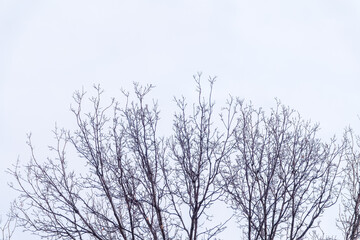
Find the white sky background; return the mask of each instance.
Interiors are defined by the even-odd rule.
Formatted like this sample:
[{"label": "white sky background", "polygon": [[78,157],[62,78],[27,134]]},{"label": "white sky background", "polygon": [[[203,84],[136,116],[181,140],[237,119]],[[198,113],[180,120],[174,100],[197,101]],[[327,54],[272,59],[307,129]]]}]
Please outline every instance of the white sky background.
[{"label": "white sky background", "polygon": [[[157,86],[151,96],[159,99],[162,118],[169,119],[174,110],[173,96],[194,94],[194,82],[191,76],[201,70],[205,80],[209,75],[219,77],[215,87],[215,96],[220,105],[229,94],[250,100],[257,106],[273,106],[275,97],[300,112],[302,117],[321,124],[323,136],[329,137],[335,133],[340,137],[344,127],[351,125],[360,131],[357,116],[360,112],[360,2],[356,0],[249,1],[229,0],[134,1],[111,0],[95,1],[52,1],[0,0],[0,214],[5,214],[9,203],[15,195],[5,183],[11,180],[4,170],[14,164],[18,156],[23,162],[30,158],[25,142],[27,133],[32,132],[37,151],[46,150],[52,139],[51,131],[56,123],[60,126],[72,126],[73,117],[69,110],[73,92],[83,86],[89,91],[93,83],[100,83],[110,96],[120,96],[121,87],[131,90],[132,82],[151,83]],[[335,215],[326,218],[330,222],[323,228],[329,235],[338,234],[333,224]],[[234,239],[234,234],[227,233],[221,236],[225,239]],[[25,235],[17,234],[18,239]]]}]

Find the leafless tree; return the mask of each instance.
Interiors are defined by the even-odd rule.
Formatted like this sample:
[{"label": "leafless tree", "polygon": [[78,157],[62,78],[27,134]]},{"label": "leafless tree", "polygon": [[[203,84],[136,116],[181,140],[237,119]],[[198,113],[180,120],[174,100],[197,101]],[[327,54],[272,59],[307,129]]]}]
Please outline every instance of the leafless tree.
[{"label": "leafless tree", "polygon": [[251,105],[247,105],[239,100],[239,115],[237,127],[235,131],[235,157],[229,161],[223,173],[223,185],[231,205],[238,213],[247,239],[304,239],[308,231],[317,226],[316,220],[322,215],[324,211],[336,202],[340,191],[340,186],[338,181],[339,165],[343,150],[343,145],[337,146],[333,138],[327,143],[321,141],[316,135],[320,127],[303,120],[298,113],[282,105],[279,101],[268,117],[262,109],[256,109]]},{"label": "leafless tree", "polygon": [[325,210],[336,202],[340,189],[337,179],[340,159],[343,152],[343,145],[337,145],[333,138],[327,144],[316,137],[319,127],[303,120],[296,112],[278,103],[269,116],[242,101],[230,98],[218,116],[212,96],[214,78],[209,78],[209,92],[205,94],[200,82],[201,74],[194,76],[197,90],[197,101],[189,107],[185,98],[175,98],[177,109],[174,115],[173,130],[167,137],[159,135],[160,112],[156,101],[148,102],[146,97],[152,89],[151,85],[146,86],[134,85],[134,98],[127,92],[123,91],[124,99],[123,104],[113,99],[106,105],[103,99],[103,90],[95,85],[96,95],[90,98],[90,111],[86,99],[85,91],[74,93],[75,105],[72,109],[76,122],[76,131],[54,128],[55,144],[49,148],[51,156],[46,159],[38,158],[29,134],[28,141],[32,159],[23,167],[19,161],[10,172],[15,178],[14,187],[20,194],[14,204],[18,225],[35,234],[48,239],[71,239],[82,240],[93,239],[156,240],[187,239],[191,240],[214,239],[226,226],[226,219],[223,223],[212,218],[211,209],[220,198],[225,198],[238,215],[247,239],[304,239],[309,230],[317,226],[317,221]]},{"label": "leafless tree", "polygon": [[342,230],[345,240],[356,240],[360,239],[360,153],[359,149],[360,145],[360,137],[354,134],[352,129],[348,129],[346,132],[348,142],[348,146],[346,150],[346,164],[343,177],[344,181],[344,187],[342,193],[341,205],[340,210],[338,222],[338,227]]},{"label": "leafless tree", "polygon": [[[144,87],[135,84],[136,102],[127,102],[123,108],[113,99],[108,106],[102,107],[102,91],[100,87],[96,87],[97,96],[90,98],[92,105],[92,111],[84,113],[83,108],[87,106],[83,101],[85,97],[85,92],[76,92],[74,96],[76,107],[72,108],[77,124],[77,130],[72,132],[63,130],[55,129],[56,146],[49,149],[57,154],[54,158],[49,158],[44,163],[36,158],[30,135],[28,143],[32,154],[31,161],[22,170],[18,164],[12,172],[16,179],[17,183],[15,187],[21,194],[16,203],[16,207],[19,211],[18,218],[22,226],[34,233],[52,239],[172,239],[174,234],[165,199],[165,187],[160,166],[163,166],[165,148],[163,139],[157,136],[157,125],[159,118],[159,112],[156,104],[149,108],[144,102],[144,97],[152,89],[151,85]],[[67,145],[73,146],[77,154],[84,159],[85,167],[81,172],[69,168],[69,163],[74,166],[74,161],[79,161],[73,155],[71,161],[67,160],[65,152]],[[112,117],[108,117],[110,110],[114,111]]]},{"label": "leafless tree", "polygon": [[191,114],[187,115],[187,105],[184,98],[175,100],[179,109],[175,116],[173,128],[175,132],[169,142],[170,148],[169,157],[173,163],[170,171],[163,172],[166,179],[166,185],[169,192],[171,207],[179,228],[185,231],[186,239],[193,240],[200,239],[210,239],[223,230],[224,223],[220,223],[210,227],[209,223],[204,226],[206,222],[210,222],[211,215],[209,215],[207,209],[211,207],[219,198],[223,192],[221,187],[217,183],[220,173],[222,163],[229,158],[233,145],[231,139],[234,129],[234,117],[236,113],[234,110],[233,101],[230,99],[224,109],[223,115],[219,115],[224,130],[220,130],[214,126],[214,103],[212,99],[212,90],[215,79],[210,78],[210,92],[205,100],[203,96],[200,80],[200,75],[194,77],[197,84],[198,98],[198,102],[193,105]]},{"label": "leafless tree", "polygon": [[[212,239],[223,229],[224,224],[218,223],[209,228],[205,223],[209,215],[209,209],[220,196],[221,190],[217,184],[221,163],[229,157],[231,147],[230,138],[232,134],[232,100],[224,110],[227,115],[220,118],[225,128],[224,133],[213,126],[213,104],[210,91],[208,101],[203,96],[200,81],[200,75],[195,76],[199,100],[193,107],[193,113],[187,116],[185,99],[175,100],[180,110],[175,115],[172,138],[165,138],[158,135],[159,111],[156,101],[149,104],[145,100],[146,95],[151,91],[152,85],[142,86],[135,84],[135,101],[131,101],[129,93],[123,92],[126,100],[124,105],[114,100],[105,106],[102,99],[103,90],[96,85],[96,96],[89,99],[92,106],[90,111],[86,111],[85,92],[75,92],[74,97],[76,106],[72,108],[77,124],[77,130],[73,131],[55,128],[54,133],[56,144],[49,148],[54,155],[43,161],[37,157],[29,134],[28,142],[31,152],[31,160],[23,167],[18,163],[10,172],[15,178],[17,183],[12,186],[21,194],[15,202],[19,224],[27,230],[48,239],[117,239],[134,240],[151,239],[155,240],[182,239]],[[215,79],[209,78],[211,89]],[[70,150],[71,156],[66,155]]]}]

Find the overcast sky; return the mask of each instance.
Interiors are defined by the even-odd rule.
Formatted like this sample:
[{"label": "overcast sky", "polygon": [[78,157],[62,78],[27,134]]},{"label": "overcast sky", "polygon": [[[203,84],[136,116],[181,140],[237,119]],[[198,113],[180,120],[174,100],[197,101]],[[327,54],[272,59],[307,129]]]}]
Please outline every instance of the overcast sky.
[{"label": "overcast sky", "polygon": [[[25,162],[30,157],[25,143],[26,133],[33,132],[34,143],[38,150],[44,150],[51,140],[51,131],[56,123],[61,126],[71,125],[73,118],[69,110],[73,91],[83,88],[90,89],[93,83],[100,83],[110,96],[120,96],[120,88],[131,89],[132,82],[149,83],[156,85],[152,97],[159,99],[162,118],[171,117],[174,105],[171,96],[191,96],[194,92],[194,82],[191,76],[199,71],[203,72],[204,80],[210,75],[219,77],[215,87],[216,100],[220,103],[230,94],[252,101],[257,106],[269,107],[274,105],[275,97],[301,113],[302,117],[321,124],[323,136],[340,135],[344,127],[350,125],[359,130],[360,96],[360,1],[354,0],[249,1],[237,0],[180,0],[176,1],[110,0],[95,1],[67,0],[40,1],[32,0],[0,0],[0,214],[5,214],[9,203],[15,195],[5,184],[10,180],[5,170],[19,158]],[[331,235],[337,232],[333,225],[323,229]],[[231,239],[231,235],[224,235],[224,239]]]}]

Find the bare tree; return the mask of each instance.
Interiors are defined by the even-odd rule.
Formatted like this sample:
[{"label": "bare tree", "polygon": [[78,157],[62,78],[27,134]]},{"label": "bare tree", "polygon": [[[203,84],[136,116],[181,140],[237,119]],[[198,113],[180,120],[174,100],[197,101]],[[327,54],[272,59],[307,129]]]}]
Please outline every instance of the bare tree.
[{"label": "bare tree", "polygon": [[55,143],[50,149],[51,156],[44,160],[37,156],[29,134],[28,141],[32,159],[23,167],[19,161],[10,172],[17,182],[12,187],[21,194],[14,203],[18,225],[35,234],[48,239],[100,240],[115,239],[133,240],[214,239],[226,226],[226,221],[221,222],[211,217],[212,206],[221,198],[226,198],[239,217],[247,239],[274,239],[283,237],[287,239],[303,239],[310,230],[317,226],[317,221],[325,210],[336,202],[340,188],[337,180],[339,163],[344,147],[336,145],[335,138],[326,143],[316,137],[319,127],[303,120],[296,112],[278,103],[268,117],[264,112],[231,97],[217,116],[212,95],[215,78],[209,78],[210,93],[205,94],[200,81],[201,74],[194,76],[197,89],[197,102],[189,107],[185,98],[174,98],[178,109],[174,114],[173,131],[167,137],[159,135],[160,112],[156,101],[148,102],[146,98],[153,86],[134,85],[134,99],[125,90],[123,104],[112,99],[108,104],[104,104],[102,88],[95,86],[96,95],[90,98],[90,111],[86,99],[85,91],[74,93],[75,106],[71,109],[76,121],[76,131],[54,128]]},{"label": "bare tree", "polygon": [[344,181],[344,187],[342,193],[341,205],[338,222],[338,227],[342,230],[345,240],[355,240],[360,239],[360,154],[359,150],[360,144],[360,137],[354,134],[352,129],[348,129],[346,132],[348,142],[348,146],[346,150],[346,164],[343,177]]},{"label": "bare tree", "polygon": [[187,105],[184,98],[175,100],[180,111],[176,113],[173,128],[175,133],[170,140],[170,150],[169,157],[174,166],[164,173],[169,193],[172,212],[180,229],[184,230],[186,238],[190,240],[203,239],[210,239],[223,230],[225,223],[218,223],[211,227],[209,225],[211,218],[207,210],[219,199],[223,191],[221,187],[216,183],[219,179],[222,163],[229,158],[232,148],[233,143],[231,139],[234,129],[233,122],[235,114],[232,99],[229,100],[220,119],[224,128],[221,132],[215,125],[214,127],[214,103],[212,99],[212,92],[215,79],[210,78],[210,92],[205,100],[203,96],[200,80],[200,75],[194,77],[197,84],[198,98],[198,102],[192,106],[192,113],[187,116],[186,109]]},{"label": "bare tree", "polygon": [[[152,89],[151,85],[143,87],[136,84],[135,88],[136,102],[127,102],[123,108],[114,100],[107,106],[103,107],[101,98],[103,90],[96,86],[97,96],[90,98],[92,105],[92,111],[83,113],[85,92],[76,92],[74,96],[76,107],[71,109],[76,119],[78,129],[72,132],[63,130],[55,129],[56,146],[49,149],[57,154],[54,158],[49,158],[44,163],[37,159],[30,137],[28,142],[32,155],[31,161],[22,170],[18,164],[12,172],[17,182],[16,188],[21,194],[16,203],[16,207],[19,211],[18,218],[22,226],[34,233],[52,239],[172,239],[172,226],[165,200],[165,187],[160,166],[163,166],[165,150],[164,141],[157,136],[157,125],[159,118],[159,112],[156,104],[149,108],[144,102],[144,97]],[[68,144],[73,146],[77,154],[85,160],[85,170],[78,172],[69,168],[69,162],[73,165],[74,163],[67,160],[65,151]],[[112,108],[113,116],[107,117]],[[78,161],[74,155],[72,161]]]},{"label": "bare tree", "polygon": [[336,202],[340,191],[340,186],[337,180],[340,159],[343,151],[343,146],[337,146],[333,138],[327,143],[322,142],[316,135],[319,129],[319,125],[313,125],[309,122],[302,120],[298,113],[278,103],[268,116],[260,109],[256,109],[239,101],[239,114],[238,123],[235,133],[235,157],[227,162],[226,170],[223,171],[223,185],[231,205],[238,213],[247,239],[304,239],[308,231],[316,226],[316,220],[322,215],[324,211]]},{"label": "bare tree", "polygon": [[[215,184],[219,176],[221,163],[229,156],[231,147],[229,141],[232,131],[232,101],[224,111],[228,114],[220,119],[226,128],[224,133],[213,127],[213,104],[210,91],[208,102],[203,98],[200,82],[200,75],[196,75],[196,79],[199,101],[193,106],[193,115],[185,116],[185,100],[175,100],[180,110],[175,116],[173,137],[166,139],[158,135],[159,112],[157,103],[148,104],[145,100],[146,95],[151,91],[152,85],[142,86],[135,84],[135,101],[131,101],[129,93],[123,91],[126,100],[124,105],[114,100],[105,106],[102,99],[103,91],[99,86],[95,86],[96,96],[90,98],[91,112],[83,110],[88,106],[84,102],[86,93],[82,91],[74,94],[75,105],[72,109],[77,123],[77,130],[73,131],[55,128],[54,133],[56,144],[49,149],[55,154],[43,161],[37,157],[29,134],[28,142],[31,152],[31,160],[23,167],[18,163],[11,172],[17,183],[13,187],[21,194],[15,203],[19,224],[28,231],[48,239],[111,239],[140,240],[151,239],[155,240],[182,239],[212,239],[223,229],[224,224],[219,223],[212,226],[204,225],[210,216],[209,209],[221,195],[221,189]],[[211,91],[215,79],[210,78]],[[68,151],[75,155],[67,156]]]}]

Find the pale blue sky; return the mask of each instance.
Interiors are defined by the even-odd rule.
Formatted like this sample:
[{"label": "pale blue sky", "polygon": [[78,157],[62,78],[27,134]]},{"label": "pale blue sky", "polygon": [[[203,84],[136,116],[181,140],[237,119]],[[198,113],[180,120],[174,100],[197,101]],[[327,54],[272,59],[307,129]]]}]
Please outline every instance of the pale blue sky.
[{"label": "pale blue sky", "polygon": [[[194,92],[192,75],[199,71],[203,71],[205,79],[208,75],[218,76],[215,92],[218,102],[222,103],[228,94],[251,100],[256,106],[272,107],[275,96],[300,112],[304,118],[321,123],[323,136],[330,136],[334,133],[341,134],[343,128],[350,124],[359,131],[357,116],[360,112],[360,2],[356,0],[341,1],[330,0],[274,1],[212,0],[150,1],[138,0],[124,1],[120,0],[84,1],[55,0],[51,1],[0,0],[0,191],[7,194],[1,198],[0,213],[4,213],[7,205],[13,196],[6,184],[9,176],[4,173],[5,169],[15,162],[18,156],[24,161],[28,159],[25,134],[31,131],[34,136],[34,142],[39,150],[45,150],[51,139],[51,131],[56,121],[61,126],[70,126],[73,120],[69,108],[73,91],[83,86],[88,90],[93,83],[100,83],[107,91],[110,96],[120,95],[120,87],[131,88],[132,81],[157,85],[152,96],[159,99],[164,119],[168,118],[174,107],[172,95],[190,96]],[[333,226],[326,229],[331,234],[337,231]]]}]

